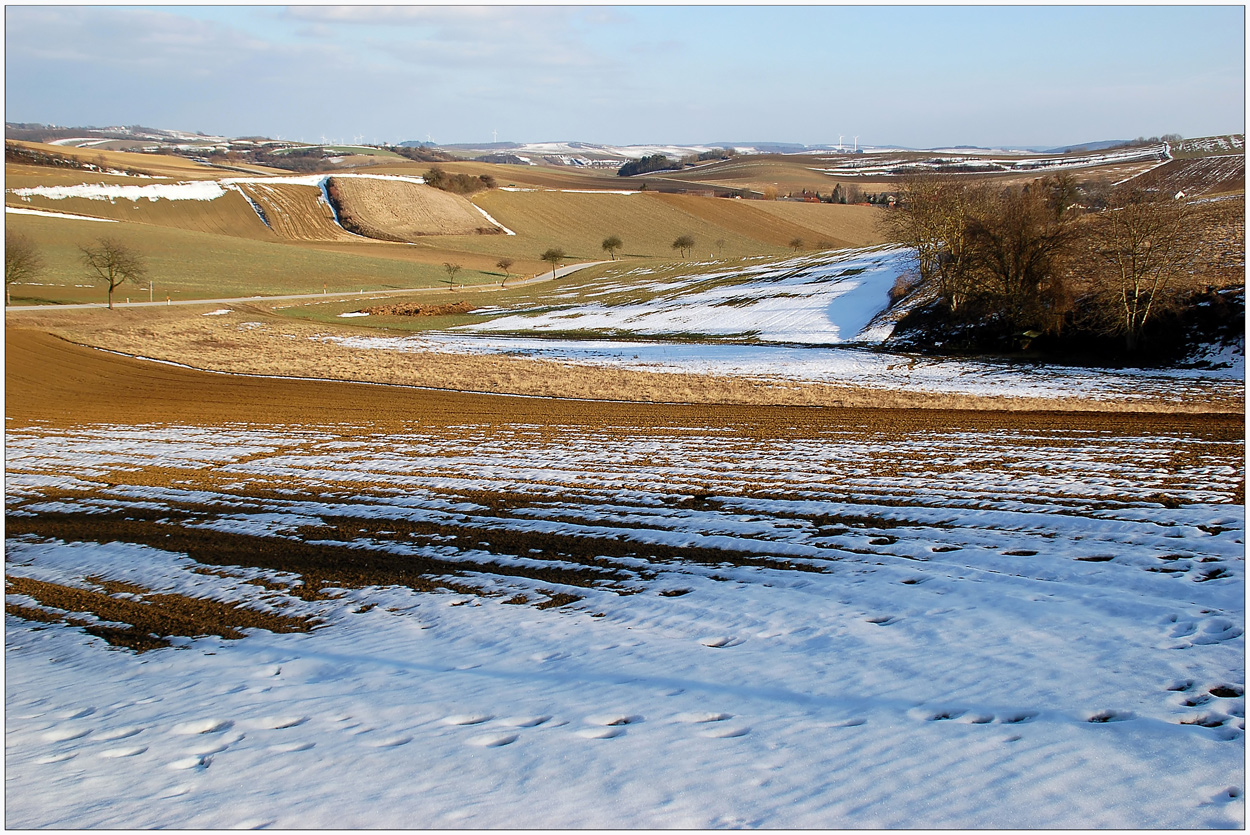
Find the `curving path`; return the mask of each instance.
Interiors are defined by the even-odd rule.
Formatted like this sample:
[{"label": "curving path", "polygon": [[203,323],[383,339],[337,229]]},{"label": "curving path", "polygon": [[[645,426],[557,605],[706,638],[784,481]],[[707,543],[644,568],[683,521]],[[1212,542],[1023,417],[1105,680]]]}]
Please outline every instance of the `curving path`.
[{"label": "curving path", "polygon": [[[207,299],[194,299],[171,301],[131,302],[114,302],[114,307],[132,308],[161,306],[227,304],[258,301],[312,299],[328,299],[332,297],[345,300],[349,298],[364,295],[364,290],[353,293],[349,292],[278,295]],[[29,311],[67,310],[101,308],[108,308],[107,303],[82,303],[77,304],[10,306],[5,307],[6,313]],[[517,280],[502,287],[495,285],[476,285],[457,288],[462,291],[483,292],[512,288],[553,280],[552,273],[544,272],[532,278]],[[433,292],[448,292],[439,286],[407,289],[368,291],[371,297]],[[582,269],[609,262],[597,261],[580,263],[560,267],[555,270],[554,279],[562,278]]]}]

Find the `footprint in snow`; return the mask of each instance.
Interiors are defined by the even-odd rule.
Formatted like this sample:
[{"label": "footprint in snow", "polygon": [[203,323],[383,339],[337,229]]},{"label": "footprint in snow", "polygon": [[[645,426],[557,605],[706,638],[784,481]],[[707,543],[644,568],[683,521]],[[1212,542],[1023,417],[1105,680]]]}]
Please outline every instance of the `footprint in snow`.
[{"label": "footprint in snow", "polygon": [[478,747],[500,747],[511,744],[518,738],[518,734],[507,733],[505,734],[486,734],[469,739],[466,743]]},{"label": "footprint in snow", "polygon": [[958,719],[958,721],[967,724],[981,725],[985,724],[989,724],[993,722],[995,717],[991,714],[972,713],[968,713]]},{"label": "footprint in snow", "polygon": [[197,756],[193,756],[175,760],[169,764],[169,768],[175,770],[206,769],[211,763],[211,757]]},{"label": "footprint in snow", "polygon": [[142,732],[145,728],[138,726],[130,726],[112,729],[96,735],[96,738],[103,741],[114,741],[128,738],[136,735]]},{"label": "footprint in snow", "polygon": [[315,743],[310,741],[303,742],[291,742],[275,744],[269,746],[268,750],[277,753],[292,753],[309,750],[315,747]]},{"label": "footprint in snow", "polygon": [[736,738],[747,735],[750,731],[749,727],[738,725],[716,725],[700,732],[700,736],[707,738],[717,738],[721,739]]},{"label": "footprint in snow", "polygon": [[1035,718],[1039,714],[1031,711],[1024,711],[1004,715],[997,720],[1003,724],[1020,724],[1028,722]]},{"label": "footprint in snow", "polygon": [[592,716],[586,717],[585,721],[590,724],[605,726],[621,726],[639,723],[643,721],[643,717],[636,715],[628,714],[606,713]]},{"label": "footprint in snow", "polygon": [[700,723],[721,722],[733,718],[733,714],[719,713],[695,712],[697,713],[686,713],[680,714],[676,717],[677,721],[688,723]]},{"label": "footprint in snow", "polygon": [[711,636],[700,639],[699,643],[706,647],[713,648],[724,648],[736,645],[741,642],[727,636]]},{"label": "footprint in snow", "polygon": [[1243,790],[1239,787],[1235,786],[1230,786],[1212,798],[1212,802],[1223,803],[1230,802],[1241,798],[1244,794]]},{"label": "footprint in snow", "polygon": [[1132,720],[1135,716],[1130,712],[1110,709],[1097,712],[1087,717],[1086,721],[1095,724],[1100,724]]},{"label": "footprint in snow", "polygon": [[259,720],[255,723],[255,727],[271,730],[283,730],[301,725],[309,721],[309,717],[305,716],[286,716],[284,717],[266,717]]},{"label": "footprint in snow", "polygon": [[54,728],[42,734],[42,738],[46,741],[53,742],[60,742],[80,739],[92,733],[94,729],[92,728],[79,726],[64,726]]},{"label": "footprint in snow", "polygon": [[233,726],[233,721],[218,719],[202,719],[175,725],[172,729],[173,733],[181,735],[195,735],[221,732]]},{"label": "footprint in snow", "polygon": [[185,749],[188,754],[206,756],[223,752],[243,737],[239,737],[228,741],[220,739],[207,740],[190,745]]},{"label": "footprint in snow", "polygon": [[541,715],[537,716],[528,716],[508,717],[498,720],[499,724],[507,727],[520,728],[524,728],[535,727],[549,721],[552,717],[548,715]]},{"label": "footprint in snow", "polygon": [[135,746],[104,750],[97,753],[98,757],[107,759],[118,758],[127,758],[139,755],[147,751],[147,746]]},{"label": "footprint in snow", "polygon": [[1192,643],[1203,645],[1216,643],[1235,639],[1243,635],[1243,630],[1230,621],[1222,618],[1213,618],[1204,623],[1198,635],[1190,639]]},{"label": "footprint in snow", "polygon": [[414,737],[407,735],[374,738],[365,743],[368,747],[379,748],[392,748],[404,745],[410,742]]},{"label": "footprint in snow", "polygon": [[464,726],[481,724],[495,717],[489,714],[457,714],[446,717],[442,720],[443,724],[455,726]]},{"label": "footprint in snow", "polygon": [[608,739],[618,737],[625,733],[625,729],[621,727],[593,727],[580,729],[575,732],[577,736],[587,739]]},{"label": "footprint in snow", "polygon": [[43,756],[34,761],[39,764],[53,764],[65,762],[76,757],[78,753],[73,751]]}]

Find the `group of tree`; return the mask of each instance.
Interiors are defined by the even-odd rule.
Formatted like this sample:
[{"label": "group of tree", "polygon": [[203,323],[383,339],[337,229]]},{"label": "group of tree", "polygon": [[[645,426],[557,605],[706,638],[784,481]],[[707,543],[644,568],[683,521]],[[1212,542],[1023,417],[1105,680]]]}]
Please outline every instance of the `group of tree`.
[{"label": "group of tree", "polygon": [[1069,176],[1051,176],[1020,186],[1000,187],[953,177],[918,175],[901,182],[898,207],[882,215],[888,238],[912,248],[918,285],[932,288],[937,299],[936,308],[947,325],[977,332],[987,342],[1021,347],[1044,335],[1060,339],[1066,330],[1120,339],[1128,354],[1137,353],[1156,316],[1178,300],[1176,290],[1195,254],[1186,220],[1190,205],[1174,196],[1125,186],[1111,189],[1079,188]]},{"label": "group of tree", "polygon": [[679,251],[683,260],[686,256],[686,253],[695,246],[695,241],[693,237],[688,235],[682,235],[675,239],[672,244],[672,248]]},{"label": "group of tree", "polygon": [[427,185],[455,194],[466,195],[496,187],[496,180],[490,175],[481,175],[475,176],[462,173],[450,174],[438,167],[433,167],[426,172],[423,179]]},{"label": "group of tree", "polygon": [[618,176],[625,177],[665,170],[678,170],[683,167],[683,163],[671,159],[663,154],[656,153],[624,164],[618,169]]},{"label": "group of tree", "polygon": [[456,157],[449,153],[432,147],[424,146],[395,145],[387,149],[408,160],[423,162],[450,162],[455,161]]},{"label": "group of tree", "polygon": [[727,160],[735,158],[738,155],[736,149],[714,148],[713,149],[695,154],[690,154],[683,157],[681,161],[681,166],[691,166],[703,162],[717,160]]}]

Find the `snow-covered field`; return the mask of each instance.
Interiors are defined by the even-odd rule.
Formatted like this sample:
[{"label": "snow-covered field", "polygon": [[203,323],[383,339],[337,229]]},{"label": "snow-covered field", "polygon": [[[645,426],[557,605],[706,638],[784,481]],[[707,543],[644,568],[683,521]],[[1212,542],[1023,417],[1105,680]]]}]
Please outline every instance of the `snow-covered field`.
[{"label": "snow-covered field", "polygon": [[[794,258],[739,267],[698,272],[654,275],[648,267],[596,279],[569,290],[545,294],[542,305],[516,310],[480,309],[485,321],[452,330],[405,336],[324,336],[326,340],[360,349],[533,357],[565,363],[667,373],[707,374],[793,383],[832,383],[877,389],[987,396],[1182,401],[1208,396],[1239,397],[1244,391],[1244,346],[1228,347],[1202,357],[1206,368],[1164,371],[1083,369],[1035,363],[939,359],[874,350],[893,332],[894,319],[887,310],[888,291],[910,264],[906,249],[880,247]],[[555,338],[561,333],[602,334],[616,338]]]},{"label": "snow-covered field", "polygon": [[542,307],[497,318],[460,329],[472,332],[488,332],[593,330],[607,333],[664,334],[699,334],[756,339],[765,342],[799,342],[811,344],[835,344],[854,341],[879,342],[891,329],[865,332],[869,324],[886,307],[888,291],[907,264],[907,251],[900,248],[880,247],[767,262],[762,264],[698,271],[716,263],[693,263],[691,273],[651,278],[655,268],[640,267],[567,292],[544,295]]},{"label": "snow-covered field", "polygon": [[[7,827],[549,827],[1200,828],[1244,825],[1244,577],[1243,442],[1176,430],[880,428],[834,424],[758,434],[749,427],[526,426],[503,422],[372,434],[368,429],[102,426],[71,431],[9,430],[7,576],[95,589],[104,581],[135,584],[117,597],[177,592],[323,618],[314,632],[197,639],[136,655],[69,627],[6,617],[6,823]],[[336,560],[366,554],[360,579],[307,601],[288,593],[299,577],[261,565],[271,546],[296,539]],[[371,567],[421,558],[449,561],[434,592],[369,582]],[[198,536],[241,542],[242,565],[203,565],[163,543]],[[46,534],[63,524],[115,526],[68,544]],[[548,609],[534,605],[559,593],[578,599]]]}]

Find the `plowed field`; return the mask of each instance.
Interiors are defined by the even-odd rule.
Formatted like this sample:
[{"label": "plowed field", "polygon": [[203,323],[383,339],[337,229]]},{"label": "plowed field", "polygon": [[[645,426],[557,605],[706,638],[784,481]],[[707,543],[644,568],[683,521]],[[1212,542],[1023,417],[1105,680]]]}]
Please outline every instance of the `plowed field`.
[{"label": "plowed field", "polygon": [[297,241],[351,241],[360,239],[341,228],[335,221],[333,210],[322,198],[321,190],[312,186],[283,183],[268,184],[254,183],[243,183],[238,186],[246,195],[260,207],[274,233],[283,239]]}]

